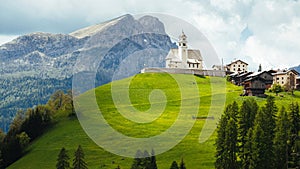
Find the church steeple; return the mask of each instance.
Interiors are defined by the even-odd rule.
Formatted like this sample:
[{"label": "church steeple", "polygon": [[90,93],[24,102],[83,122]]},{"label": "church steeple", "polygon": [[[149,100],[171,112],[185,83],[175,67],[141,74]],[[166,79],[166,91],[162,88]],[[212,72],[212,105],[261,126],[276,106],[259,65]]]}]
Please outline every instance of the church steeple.
[{"label": "church steeple", "polygon": [[182,33],[179,37],[179,42],[178,40],[179,46],[180,47],[187,47],[187,37],[182,29]]},{"label": "church steeple", "polygon": [[182,34],[179,36],[178,47],[179,56],[182,62],[182,66],[183,68],[187,68],[187,64],[188,52],[187,41],[187,37],[183,31],[182,29]]}]

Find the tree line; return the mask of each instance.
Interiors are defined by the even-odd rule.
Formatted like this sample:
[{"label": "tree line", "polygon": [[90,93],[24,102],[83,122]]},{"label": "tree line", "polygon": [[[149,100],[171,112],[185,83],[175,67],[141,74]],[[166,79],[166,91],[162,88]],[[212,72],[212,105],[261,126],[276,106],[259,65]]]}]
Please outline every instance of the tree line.
[{"label": "tree line", "polygon": [[216,143],[216,155],[215,167],[218,169],[237,169],[241,168],[246,169],[265,169],[272,168],[276,169],[293,168],[300,168],[300,123],[299,104],[293,102],[289,104],[287,110],[283,105],[279,111],[273,97],[268,97],[264,106],[259,107],[256,101],[251,97],[243,102],[240,108],[236,102],[234,102],[227,106],[218,124]]},{"label": "tree line", "polygon": [[26,147],[34,140],[38,137],[42,135],[45,130],[53,124],[52,122],[53,116],[57,113],[62,111],[69,112],[70,116],[73,116],[75,113],[72,98],[72,93],[73,92],[69,91],[65,94],[62,90],[58,90],[51,96],[47,104],[43,105],[39,105],[33,108],[27,109],[27,111],[19,111],[14,118],[11,124],[7,133],[6,134],[0,130],[0,168],[4,168],[8,166],[20,158],[25,152]]},{"label": "tree line", "polygon": [[[72,169],[88,169],[87,164],[84,159],[84,153],[82,148],[80,144],[74,154],[74,157],[72,165]],[[60,151],[57,159],[56,168],[59,169],[69,169],[70,167],[69,159],[70,161],[70,159],[68,155],[67,150],[63,147]]]}]

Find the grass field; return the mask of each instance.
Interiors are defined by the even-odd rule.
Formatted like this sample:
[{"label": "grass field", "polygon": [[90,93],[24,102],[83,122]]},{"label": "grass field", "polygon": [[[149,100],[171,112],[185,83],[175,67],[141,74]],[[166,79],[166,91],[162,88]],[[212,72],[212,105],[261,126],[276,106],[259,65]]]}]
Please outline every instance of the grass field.
[{"label": "grass field", "polygon": [[[139,74],[134,77],[116,81],[111,84],[104,85],[95,89],[98,104],[103,116],[108,123],[117,131],[131,137],[144,138],[152,137],[165,131],[175,122],[183,100],[188,105],[188,109],[194,110],[196,104],[192,101],[200,100],[199,112],[197,114],[198,117],[207,117],[210,110],[218,110],[222,109],[222,96],[226,97],[226,104],[236,101],[240,104],[245,98],[238,95],[242,93],[242,88],[225,82],[225,78],[210,77],[198,77],[190,75],[177,75],[159,74],[145,73],[147,74]],[[64,114],[60,114],[55,116],[55,124],[43,135],[31,144],[22,158],[8,168],[25,169],[55,168],[56,160],[58,153],[63,146],[68,150],[71,160],[78,145],[82,146],[86,156],[85,158],[89,168],[101,168],[114,169],[119,165],[124,169],[129,169],[133,159],[115,155],[106,151],[95,144],[87,135],[76,118],[70,118]],[[215,150],[214,146],[215,134],[203,143],[199,143],[199,136],[205,122],[205,119],[197,119],[188,134],[182,141],[169,151],[156,156],[159,169],[168,169],[174,160],[179,162],[182,157],[188,169],[203,169],[214,168],[214,156]],[[151,109],[154,114],[158,114],[157,119],[143,124],[134,122],[123,117],[118,111],[115,100],[113,102],[111,90],[112,86],[117,93],[122,96],[126,96],[126,92],[131,101],[130,105],[125,105],[129,103],[122,102],[118,107],[126,112],[132,110],[130,106],[132,104],[136,111],[146,111]],[[92,113],[94,115],[90,116],[92,122],[95,115],[96,110],[92,109],[89,100],[94,91],[94,89],[80,96],[86,102],[80,112],[83,117]],[[276,97],[276,102],[279,106],[288,104],[292,101],[300,101],[300,93],[295,91],[295,97],[285,93],[282,97]],[[165,93],[164,97],[160,94],[151,96],[152,108],[148,98],[153,89],[159,89]],[[159,113],[162,102],[160,100],[166,98],[165,107],[161,115]],[[147,115],[152,112],[140,113],[149,121],[152,117]],[[265,99],[261,98],[255,98],[260,105],[264,104]],[[195,99],[193,94],[195,85],[199,93]],[[183,91],[188,95],[182,96]],[[184,90],[177,87],[179,86],[184,87]],[[226,83],[226,89],[222,87]],[[129,83],[129,89],[125,87]],[[108,133],[100,133],[104,136]],[[182,82],[180,85],[176,82]],[[218,116],[212,113],[214,117]],[[271,92],[267,94],[273,95]],[[189,120],[192,117],[188,116]],[[108,138],[107,142],[111,141]]]}]

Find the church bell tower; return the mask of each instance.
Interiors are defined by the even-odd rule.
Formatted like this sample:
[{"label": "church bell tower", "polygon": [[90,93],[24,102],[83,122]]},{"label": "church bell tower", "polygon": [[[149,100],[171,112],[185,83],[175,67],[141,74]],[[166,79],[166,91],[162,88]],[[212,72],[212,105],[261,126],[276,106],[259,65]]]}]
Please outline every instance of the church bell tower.
[{"label": "church bell tower", "polygon": [[187,59],[188,55],[187,57],[188,54],[187,49],[188,49],[187,44],[187,37],[182,30],[182,33],[179,38],[178,45],[179,43],[178,48],[179,56],[182,61],[182,68],[188,68]]}]

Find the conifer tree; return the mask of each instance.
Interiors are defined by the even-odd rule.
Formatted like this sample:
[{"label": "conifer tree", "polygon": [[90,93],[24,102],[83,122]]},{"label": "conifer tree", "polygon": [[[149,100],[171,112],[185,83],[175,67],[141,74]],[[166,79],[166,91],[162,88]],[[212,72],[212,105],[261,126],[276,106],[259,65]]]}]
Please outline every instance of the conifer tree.
[{"label": "conifer tree", "polygon": [[218,168],[233,169],[237,167],[237,160],[236,160],[238,150],[237,143],[237,120],[238,106],[236,102],[232,104],[227,106],[225,111],[221,118],[218,126],[216,144],[216,160],[215,167]]},{"label": "conifer tree", "polygon": [[246,153],[245,146],[248,144],[247,141],[251,141],[252,140],[247,140],[248,134],[249,129],[253,127],[254,120],[258,110],[258,106],[256,101],[252,98],[251,98],[244,101],[243,102],[240,111],[238,115],[238,140],[240,144],[239,151],[239,158],[241,159],[241,163],[244,163],[244,160],[248,158],[247,155],[249,155],[249,153]]},{"label": "conifer tree", "polygon": [[186,169],[185,164],[183,160],[183,159],[182,157],[180,164],[179,169]]},{"label": "conifer tree", "polygon": [[173,161],[171,165],[170,169],[179,169],[178,165],[176,161]]},{"label": "conifer tree", "polygon": [[151,166],[151,158],[148,152],[148,151],[145,150],[144,153],[142,160],[143,161],[142,166],[146,169],[152,169]]},{"label": "conifer tree", "polygon": [[[264,141],[265,139],[264,134],[265,134],[261,127],[261,125],[260,123],[256,123],[254,127],[252,139],[252,146],[251,159],[249,167],[249,169],[266,169],[267,164],[264,164],[264,152],[266,151],[265,148]],[[258,114],[259,115],[263,112],[259,111]]]},{"label": "conifer tree", "polygon": [[244,157],[242,161],[241,159],[241,168],[245,169],[249,169],[250,165],[250,163],[252,160],[252,158],[251,153],[253,152],[252,149],[252,138],[253,132],[252,128],[250,128],[247,133],[247,135],[245,139],[245,142],[243,154]]},{"label": "conifer tree", "polygon": [[225,148],[226,158],[224,168],[231,169],[236,169],[238,168],[237,157],[238,150],[237,133],[237,128],[236,121],[232,118],[231,117],[227,124],[225,131],[226,132],[225,137]]},{"label": "conifer tree", "polygon": [[131,169],[143,169],[143,160],[142,156],[143,158],[143,154],[139,149],[136,153],[135,157],[133,161],[133,163],[131,167]]},{"label": "conifer tree", "polygon": [[217,136],[215,145],[216,147],[216,153],[215,157],[216,157],[215,167],[218,169],[223,168],[225,161],[226,163],[225,139],[226,132],[225,131],[227,124],[229,116],[228,115],[226,112],[228,111],[229,107],[230,106],[227,106],[225,112],[221,117],[221,118],[217,127]]},{"label": "conifer tree", "polygon": [[150,169],[157,169],[157,165],[156,160],[154,149],[152,149],[151,154],[151,162]]},{"label": "conifer tree", "polygon": [[68,155],[67,156],[67,152],[65,148],[63,147],[60,152],[58,156],[56,167],[58,169],[68,169],[70,167],[69,160],[70,159]]},{"label": "conifer tree", "polygon": [[282,108],[279,115],[277,119],[274,142],[275,162],[275,168],[280,169],[287,168],[287,166],[288,158],[287,160],[288,154],[288,145],[289,133],[288,135],[289,127],[289,123],[287,114],[284,107],[282,107]]},{"label": "conifer tree", "polygon": [[300,138],[299,134],[300,130],[300,122],[299,105],[296,103],[291,103],[289,108],[290,110],[288,116],[290,124],[290,128],[289,147],[288,162],[289,160],[288,166],[291,168],[300,168]]},{"label": "conifer tree", "polygon": [[272,128],[276,126],[272,124],[272,123],[274,116],[269,114],[271,113],[266,111],[267,110],[275,110],[269,107],[267,109],[266,107],[262,110],[259,110],[255,119],[255,123],[253,131],[252,142],[252,150],[251,157],[250,168],[257,169],[274,168],[274,156],[273,141],[273,137],[275,128]]},{"label": "conifer tree", "polygon": [[88,168],[86,162],[84,160],[84,153],[82,147],[79,145],[75,153],[75,156],[73,160],[73,168],[76,169],[86,169]]}]

